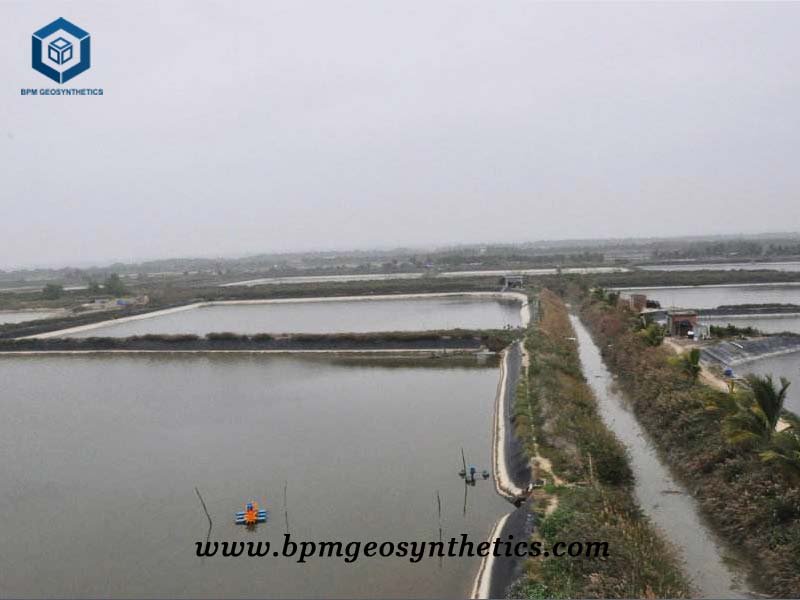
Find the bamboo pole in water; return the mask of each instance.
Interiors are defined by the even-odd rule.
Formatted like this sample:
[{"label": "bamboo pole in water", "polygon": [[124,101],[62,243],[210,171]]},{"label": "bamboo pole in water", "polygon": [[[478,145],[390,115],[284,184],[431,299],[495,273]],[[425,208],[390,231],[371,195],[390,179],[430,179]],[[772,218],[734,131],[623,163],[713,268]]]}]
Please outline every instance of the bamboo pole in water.
[{"label": "bamboo pole in water", "polygon": [[194,488],[209,522],[210,528],[213,524],[209,512],[203,498],[200,493],[198,488],[195,485],[195,488]]}]

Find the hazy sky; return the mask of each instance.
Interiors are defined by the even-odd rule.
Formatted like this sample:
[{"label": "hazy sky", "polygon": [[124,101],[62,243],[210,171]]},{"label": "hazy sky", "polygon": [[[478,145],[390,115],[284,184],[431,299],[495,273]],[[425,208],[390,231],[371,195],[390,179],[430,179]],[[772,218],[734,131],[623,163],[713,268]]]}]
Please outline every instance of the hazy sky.
[{"label": "hazy sky", "polygon": [[[363,1],[271,2],[60,2],[0,1],[0,267],[193,255],[212,256],[274,251],[491,241],[800,230],[800,77],[800,4],[538,4],[530,2]],[[92,68],[61,87],[30,68],[30,39],[33,32],[61,15],[92,35]],[[103,97],[21,97],[20,88],[103,87]]]}]

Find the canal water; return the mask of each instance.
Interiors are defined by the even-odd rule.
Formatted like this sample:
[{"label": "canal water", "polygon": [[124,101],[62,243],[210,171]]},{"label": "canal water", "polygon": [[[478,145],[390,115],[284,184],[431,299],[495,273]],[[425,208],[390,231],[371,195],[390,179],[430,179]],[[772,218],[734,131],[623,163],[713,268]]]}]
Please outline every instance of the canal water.
[{"label": "canal water", "polygon": [[[415,565],[402,558],[362,558],[350,565],[332,557],[297,564],[286,558],[197,558],[194,542],[207,540],[208,522],[193,488],[199,487],[213,519],[210,540],[265,541],[281,545],[287,529],[295,541],[438,541],[440,522],[445,540],[466,533],[476,542],[484,541],[495,521],[510,508],[496,493],[491,479],[467,489],[459,475],[462,445],[469,462],[490,469],[492,413],[499,375],[497,364],[448,367],[436,360],[425,364],[375,360],[364,363],[343,360],[259,355],[161,355],[0,357],[3,415],[0,421],[0,532],[1,597],[465,597],[479,568],[478,559],[426,559]],[[256,499],[271,512],[269,522],[250,532],[232,521],[247,499]],[[436,490],[443,504],[439,522]]]},{"label": "canal water", "polygon": [[679,552],[685,568],[700,596],[706,598],[746,598],[746,589],[741,577],[732,565],[733,561],[714,534],[706,527],[699,514],[696,502],[671,475],[667,467],[662,463],[654,446],[636,419],[623,396],[615,390],[613,378],[603,362],[599,349],[578,317],[570,316],[576,334],[583,371],[598,400],[601,416],[606,424],[628,448],[632,467],[636,478],[635,493],[640,506],[647,515],[661,530]]},{"label": "canal water", "polygon": [[300,301],[261,304],[234,304],[205,306],[157,316],[94,328],[69,335],[73,337],[107,336],[116,337],[149,334],[195,334],[202,335],[212,332],[230,332],[246,334],[265,333],[324,333],[398,331],[414,331],[457,328],[480,329],[515,327],[520,325],[520,302],[513,300],[458,296],[452,297],[329,301],[322,302]]},{"label": "canal water", "polygon": [[664,308],[672,307],[691,308],[714,308],[724,305],[775,303],[792,304],[800,304],[800,284],[766,284],[762,285],[745,284],[741,285],[685,286],[650,287],[638,288],[618,288],[623,294],[628,295],[635,293],[645,294],[649,299],[659,301]]}]

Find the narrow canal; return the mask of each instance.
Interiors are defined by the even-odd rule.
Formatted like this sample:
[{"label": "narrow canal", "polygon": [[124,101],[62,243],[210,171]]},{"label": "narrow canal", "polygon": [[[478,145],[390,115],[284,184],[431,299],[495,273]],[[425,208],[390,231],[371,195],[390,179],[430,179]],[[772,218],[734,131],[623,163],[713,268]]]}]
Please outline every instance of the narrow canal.
[{"label": "narrow canal", "polygon": [[701,517],[696,503],[684,487],[672,477],[667,467],[661,460],[650,438],[637,421],[623,396],[616,391],[612,376],[603,362],[599,349],[584,326],[576,316],[570,316],[571,321],[576,333],[583,372],[597,398],[601,416],[606,424],[627,447],[636,480],[635,491],[638,503],[651,520],[660,528],[679,553],[684,562],[684,567],[699,595],[706,598],[738,598],[749,597],[743,574],[735,565],[735,559],[726,552],[720,541],[706,525]]}]

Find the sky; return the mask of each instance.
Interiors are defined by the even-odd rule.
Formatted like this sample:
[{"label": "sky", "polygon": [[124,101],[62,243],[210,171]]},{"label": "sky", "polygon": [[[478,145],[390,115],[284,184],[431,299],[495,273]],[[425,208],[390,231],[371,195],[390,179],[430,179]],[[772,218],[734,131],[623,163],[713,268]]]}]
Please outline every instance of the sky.
[{"label": "sky", "polygon": [[[559,239],[751,233],[800,230],[800,82],[796,70],[800,60],[800,3],[595,4],[425,0],[203,2],[0,1],[0,268],[75,264],[183,256],[230,256],[270,252]],[[91,33],[92,68],[60,86],[31,68],[31,33],[61,16]],[[23,88],[103,88],[103,96],[22,96]]]}]

